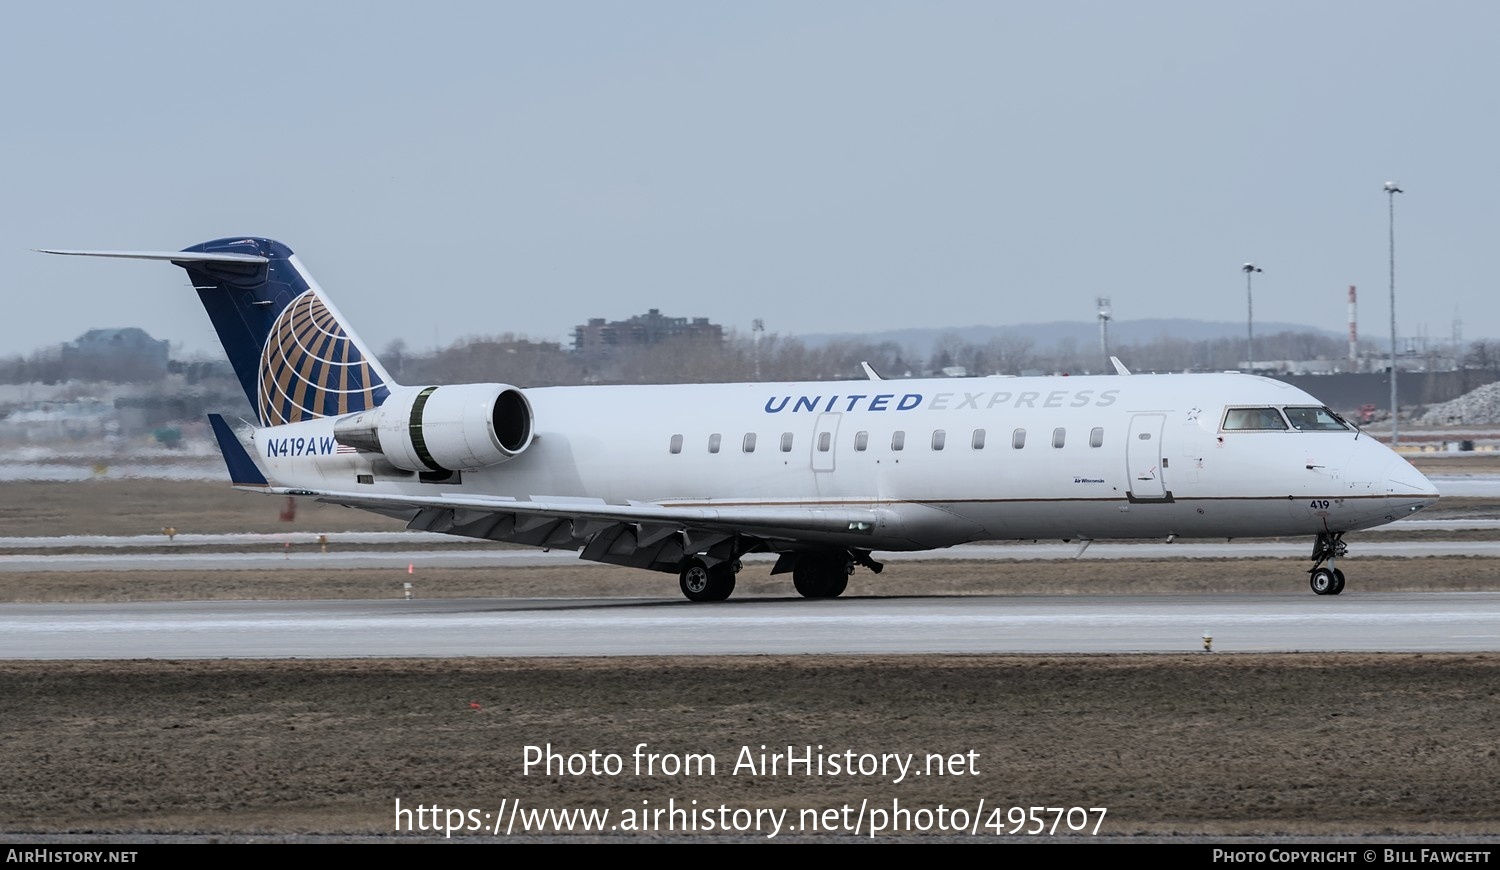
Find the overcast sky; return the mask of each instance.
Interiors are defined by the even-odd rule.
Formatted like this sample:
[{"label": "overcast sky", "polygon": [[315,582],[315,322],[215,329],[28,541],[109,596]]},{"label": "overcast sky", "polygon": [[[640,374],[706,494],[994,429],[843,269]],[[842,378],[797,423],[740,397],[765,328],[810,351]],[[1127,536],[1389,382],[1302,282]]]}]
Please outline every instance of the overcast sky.
[{"label": "overcast sky", "polygon": [[220,236],[260,234],[288,243],[376,350],[399,337],[419,349],[465,336],[509,332],[562,341],[587,317],[622,318],[655,307],[672,316],[704,316],[744,332],[758,316],[770,332],[870,332],[892,328],[1093,319],[1095,296],[1112,296],[1116,318],[1185,317],[1245,322],[1244,260],[1255,260],[1255,318],[1345,329],[1347,286],[1359,285],[1361,334],[1388,340],[1387,180],[1396,179],[1397,311],[1402,333],[1448,340],[1459,317],[1465,340],[1500,335],[1493,252],[1500,227],[1500,4],[1480,2],[978,2],[638,2],[565,3],[21,3],[8,5],[0,37],[0,274],[9,310],[0,319],[0,354],[26,353],[97,327],[140,326],[193,352],[217,346],[182,271],[164,264],[60,259],[29,252],[38,247],[172,250]]}]

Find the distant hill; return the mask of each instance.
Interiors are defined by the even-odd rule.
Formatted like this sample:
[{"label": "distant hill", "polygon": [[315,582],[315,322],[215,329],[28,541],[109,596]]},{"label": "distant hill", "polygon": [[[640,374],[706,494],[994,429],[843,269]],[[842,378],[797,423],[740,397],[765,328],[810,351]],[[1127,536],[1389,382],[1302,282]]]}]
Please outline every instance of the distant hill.
[{"label": "distant hill", "polygon": [[[1022,337],[1032,339],[1034,350],[1046,352],[1070,340],[1084,348],[1097,345],[1099,338],[1098,322],[1055,322],[1001,326],[977,325],[922,329],[904,329],[870,333],[819,333],[801,334],[796,337],[810,346],[820,346],[831,341],[856,339],[874,343],[891,341],[905,349],[913,349],[920,354],[928,354],[941,336],[952,334],[969,343],[984,343],[995,337]],[[1144,344],[1164,336],[1190,341],[1245,337],[1246,323],[1213,322],[1179,318],[1112,321],[1109,326],[1110,345]],[[1302,324],[1275,322],[1257,323],[1255,327],[1256,336],[1267,336],[1283,332],[1309,332],[1330,336],[1343,334]]]}]

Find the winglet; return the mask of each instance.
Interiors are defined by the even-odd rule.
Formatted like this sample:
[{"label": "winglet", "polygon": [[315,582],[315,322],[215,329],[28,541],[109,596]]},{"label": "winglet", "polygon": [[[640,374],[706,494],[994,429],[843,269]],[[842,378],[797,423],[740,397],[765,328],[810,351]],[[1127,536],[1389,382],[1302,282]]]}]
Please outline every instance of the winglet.
[{"label": "winglet", "polygon": [[1132,374],[1124,364],[1115,356],[1110,356],[1109,359],[1116,371],[1120,375],[1128,375]]},{"label": "winglet", "polygon": [[861,366],[868,379],[872,381],[878,381],[883,379],[868,361],[862,361]]},{"label": "winglet", "polygon": [[233,484],[237,486],[269,486],[269,482],[254,462],[237,437],[220,414],[208,414],[209,419]]}]

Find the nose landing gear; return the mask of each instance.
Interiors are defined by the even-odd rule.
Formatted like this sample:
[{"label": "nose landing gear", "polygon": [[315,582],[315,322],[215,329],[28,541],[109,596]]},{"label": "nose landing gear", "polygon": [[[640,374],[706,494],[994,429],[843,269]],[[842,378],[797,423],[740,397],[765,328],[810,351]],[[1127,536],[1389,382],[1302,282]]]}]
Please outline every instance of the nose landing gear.
[{"label": "nose landing gear", "polygon": [[1321,533],[1317,536],[1312,557],[1315,566],[1309,570],[1311,590],[1317,595],[1338,595],[1343,591],[1345,584],[1345,577],[1343,572],[1335,567],[1335,560],[1346,555],[1348,546],[1342,541],[1342,532]]}]

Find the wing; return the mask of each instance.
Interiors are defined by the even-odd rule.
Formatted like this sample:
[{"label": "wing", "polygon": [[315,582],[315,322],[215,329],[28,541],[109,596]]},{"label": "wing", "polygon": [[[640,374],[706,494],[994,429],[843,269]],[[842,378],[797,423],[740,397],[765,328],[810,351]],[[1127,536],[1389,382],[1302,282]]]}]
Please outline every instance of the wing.
[{"label": "wing", "polygon": [[704,552],[711,560],[724,561],[750,551],[780,552],[821,543],[848,546],[851,536],[871,536],[883,519],[880,509],[852,507],[790,507],[783,505],[719,505],[705,501],[664,504],[637,502],[610,504],[601,499],[571,498],[515,498],[469,494],[435,495],[386,494],[272,485],[224,419],[216,414],[208,416],[236,488],[316,499],[323,502],[359,508],[405,520],[409,529],[458,535],[556,549],[578,550],[586,560],[676,573],[685,557]]},{"label": "wing", "polygon": [[818,543],[847,545],[850,534],[871,534],[880,520],[877,510],[853,508],[810,508],[637,503],[613,504],[591,499],[514,499],[480,496],[415,496],[287,489],[283,492],[407,519],[407,528],[557,549],[578,550],[586,560],[676,573],[685,556],[702,553],[721,561],[739,553],[754,551],[780,552]]}]

